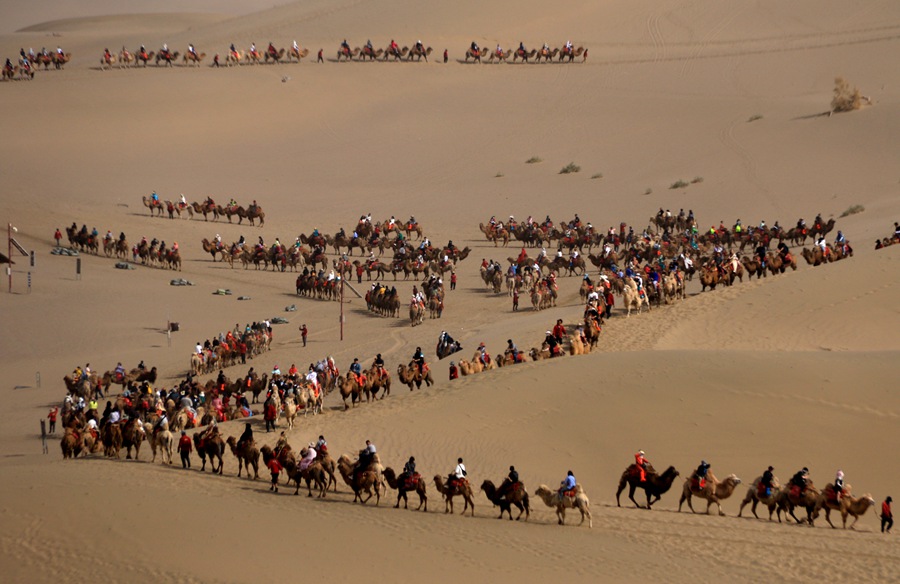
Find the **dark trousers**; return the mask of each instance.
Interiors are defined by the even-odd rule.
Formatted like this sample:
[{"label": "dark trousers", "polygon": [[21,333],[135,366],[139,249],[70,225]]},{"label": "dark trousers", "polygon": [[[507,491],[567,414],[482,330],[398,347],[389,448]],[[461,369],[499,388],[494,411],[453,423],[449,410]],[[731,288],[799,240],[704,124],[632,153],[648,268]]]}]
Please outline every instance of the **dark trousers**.
[{"label": "dark trousers", "polygon": [[246,353],[242,353],[241,356],[241,363],[244,364],[246,363]]},{"label": "dark trousers", "polygon": [[889,534],[893,525],[893,521],[892,517],[888,517],[882,516],[881,521],[881,530],[883,534],[886,530]]},{"label": "dark trousers", "polygon": [[303,347],[306,347],[307,342],[307,338],[306,335],[303,335],[302,338]]},{"label": "dark trousers", "polygon": [[52,421],[52,419],[49,423],[49,431],[51,434],[55,433],[56,423],[56,421]]},{"label": "dark trousers", "polygon": [[184,469],[185,468],[189,468],[191,467],[190,460],[190,453],[186,451],[183,451],[180,453],[181,457],[181,461]]}]

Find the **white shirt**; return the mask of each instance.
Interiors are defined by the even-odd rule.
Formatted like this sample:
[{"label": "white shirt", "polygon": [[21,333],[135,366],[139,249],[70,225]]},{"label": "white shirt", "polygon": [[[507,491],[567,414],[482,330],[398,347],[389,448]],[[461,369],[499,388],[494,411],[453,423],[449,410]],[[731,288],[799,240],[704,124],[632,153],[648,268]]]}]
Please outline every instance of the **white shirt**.
[{"label": "white shirt", "polygon": [[119,410],[114,410],[110,413],[109,422],[112,423],[118,423],[120,420],[120,415],[118,411]]},{"label": "white shirt", "polygon": [[98,425],[96,420],[92,418],[87,423],[87,428],[90,429],[94,430],[98,429]]},{"label": "white shirt", "polygon": [[306,380],[314,384],[318,383],[317,382],[317,375],[316,371],[309,371],[306,376]]},{"label": "white shirt", "polygon": [[197,354],[201,354],[202,356],[202,346],[199,344],[196,345],[196,350]]},{"label": "white shirt", "polygon": [[463,463],[459,463],[456,467],[454,471],[454,476],[455,476],[460,479],[465,478],[466,474],[466,471],[465,466]]}]

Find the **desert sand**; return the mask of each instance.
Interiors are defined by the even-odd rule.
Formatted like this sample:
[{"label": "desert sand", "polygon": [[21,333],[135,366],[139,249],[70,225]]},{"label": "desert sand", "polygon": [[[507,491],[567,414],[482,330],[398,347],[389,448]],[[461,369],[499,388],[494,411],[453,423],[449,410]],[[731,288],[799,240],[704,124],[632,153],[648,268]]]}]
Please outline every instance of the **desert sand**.
[{"label": "desert sand", "polygon": [[[881,535],[875,511],[862,516],[855,531],[831,530],[820,516],[814,528],[735,516],[747,487],[770,463],[783,482],[804,465],[820,487],[841,467],[856,494],[871,493],[878,506],[900,483],[897,460],[900,246],[872,251],[900,217],[898,178],[900,4],[884,1],[563,3],[388,2],[159,2],[149,15],[145,3],[47,2],[4,8],[0,56],[14,58],[20,49],[61,46],[74,56],[63,70],[39,71],[34,80],[1,83],[4,140],[0,141],[0,219],[17,226],[16,240],[36,254],[36,267],[16,255],[12,294],[0,293],[3,422],[0,426],[1,570],[8,582],[126,581],[138,573],[157,582],[345,581],[364,578],[445,581],[761,581],[897,581],[900,561],[896,536]],[[435,368],[436,386],[411,393],[396,382],[389,398],[342,412],[338,395],[328,396],[322,416],[303,418],[288,437],[295,449],[325,433],[332,453],[355,453],[371,438],[385,464],[398,469],[413,454],[428,481],[429,513],[391,509],[397,495],[388,490],[378,506],[353,504],[346,485],[323,501],[268,491],[267,472],[257,481],[236,478],[236,459],[227,453],[223,478],[150,463],[147,444],[139,461],[62,460],[56,435],[43,456],[38,423],[65,395],[62,377],[86,362],[101,372],[121,363],[157,365],[166,388],[185,376],[194,344],[232,326],[275,316],[291,321],[275,327],[273,350],[251,363],[260,371],[306,365],[331,354],[343,371],[355,356],[368,365],[379,351],[392,371],[421,345]],[[784,274],[702,294],[695,280],[681,303],[625,319],[620,298],[595,353],[507,368],[448,382],[447,363],[432,356],[442,329],[462,341],[467,359],[481,341],[496,355],[511,337],[522,348],[536,347],[557,318],[580,321],[579,278],[561,278],[557,308],[513,313],[508,296],[485,291],[477,270],[483,258],[504,262],[520,248],[495,249],[477,228],[491,216],[567,220],[576,213],[599,229],[625,222],[640,231],[658,208],[693,210],[702,227],[741,219],[746,224],[834,218],[857,252],[850,260]],[[441,319],[410,328],[405,302],[399,319],[376,317],[353,295],[345,304],[344,341],[340,341],[339,305],[295,296],[294,275],[215,264],[199,245],[202,238],[293,241],[299,233],[349,231],[366,212],[378,220],[415,216],[432,242],[472,246]],[[571,468],[592,501],[593,530],[569,513],[566,527],[534,496],[529,523],[502,521],[480,491],[473,518],[447,515],[429,477],[449,473],[462,455],[475,487],[515,465],[531,494],[542,483],[555,487]],[[116,271],[113,259],[83,254],[80,280],[72,258],[50,255],[53,231],[73,223],[181,244],[183,272],[144,267]],[[265,228],[150,217],[140,201],[155,190],[165,199],[258,201],[266,212]],[[650,512],[615,504],[617,478],[640,448],[659,469],[673,464],[682,475]],[[681,482],[703,458],[720,479],[733,472],[745,482],[723,504],[727,517],[677,512]],[[586,63],[474,65],[461,62],[467,46],[561,46],[567,39],[590,50]],[[183,53],[189,42],[208,55],[200,68],[98,69],[102,48],[157,49],[164,43]],[[211,68],[212,54],[226,55],[229,43],[287,46],[295,39],[313,53],[300,64]],[[343,38],[352,46],[425,43],[436,50],[428,63],[336,63],[332,60]],[[843,76],[873,102],[858,111],[827,117],[835,76]],[[258,443],[274,444],[258,416],[253,418]],[[309,346],[300,346],[299,324],[310,326]],[[169,343],[163,329],[170,320],[181,325]],[[580,174],[557,174],[570,161],[582,166]],[[222,432],[239,435],[244,424],[228,421]],[[669,185],[697,177],[703,181],[675,191]],[[396,283],[405,301],[415,281]],[[193,287],[169,286],[175,277],[190,279]],[[225,371],[232,379],[247,373],[239,365]],[[865,211],[840,218],[854,204]]]}]

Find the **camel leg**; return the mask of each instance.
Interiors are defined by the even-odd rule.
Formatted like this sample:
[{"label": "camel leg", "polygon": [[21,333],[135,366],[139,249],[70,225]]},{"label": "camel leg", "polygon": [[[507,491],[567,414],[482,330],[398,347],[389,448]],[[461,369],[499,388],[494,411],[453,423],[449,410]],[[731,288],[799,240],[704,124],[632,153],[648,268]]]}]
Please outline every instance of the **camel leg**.
[{"label": "camel leg", "polygon": [[[642,508],[642,506],[637,503],[634,497],[634,493],[636,489],[636,486],[632,484],[629,484],[629,499],[634,503],[637,508]],[[647,507],[649,510],[649,494],[648,497],[648,507]]]},{"label": "camel leg", "polygon": [[[831,510],[826,505],[825,510],[826,522],[834,529],[836,528],[832,522],[830,518],[830,514]],[[844,526],[846,529],[846,518],[844,521]]]}]

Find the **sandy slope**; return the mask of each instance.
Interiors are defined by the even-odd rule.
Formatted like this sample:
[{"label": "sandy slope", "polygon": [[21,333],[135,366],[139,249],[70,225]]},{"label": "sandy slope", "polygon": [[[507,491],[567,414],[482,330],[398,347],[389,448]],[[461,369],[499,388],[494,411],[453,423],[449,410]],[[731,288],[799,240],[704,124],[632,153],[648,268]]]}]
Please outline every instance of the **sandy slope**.
[{"label": "sandy slope", "polygon": [[[643,580],[633,566],[678,582],[705,578],[884,581],[896,578],[900,555],[869,512],[856,534],[740,520],[677,514],[677,492],[669,493],[652,513],[615,508],[614,487],[632,452],[643,447],[657,466],[675,465],[684,476],[704,457],[720,477],[734,472],[748,483],[771,463],[783,481],[804,464],[821,485],[841,466],[857,493],[871,492],[879,503],[900,477],[889,454],[900,410],[895,394],[899,249],[872,252],[871,245],[900,215],[897,194],[898,74],[886,56],[896,53],[900,14],[895,3],[655,2],[569,3],[553,11],[529,0],[523,6],[402,2],[300,2],[279,7],[193,2],[177,7],[191,14],[105,15],[99,3],[68,14],[53,3],[8,17],[28,32],[0,35],[0,55],[14,56],[20,46],[62,45],[76,55],[66,70],[40,73],[33,82],[0,84],[7,111],[0,149],[0,215],[19,227],[18,240],[38,253],[31,294],[25,294],[26,265],[14,267],[15,295],[0,294],[0,313],[8,333],[0,343],[9,415],[0,427],[0,486],[9,497],[0,514],[11,528],[0,540],[0,565],[13,581],[116,576],[135,564],[159,581],[252,581],[265,569],[277,581],[295,580],[300,545],[316,550],[299,570],[330,580],[368,576],[497,579]],[[275,351],[253,364],[260,370],[334,356],[340,366],[382,352],[393,370],[418,344],[429,351],[443,327],[462,340],[467,358],[482,339],[494,354],[512,337],[522,349],[537,344],[554,319],[578,320],[577,279],[563,279],[558,309],[512,314],[509,299],[484,292],[476,270],[482,257],[502,260],[518,251],[488,248],[475,227],[491,215],[566,219],[576,212],[602,229],[623,221],[641,228],[658,207],[693,209],[702,223],[776,221],[835,216],[856,203],[867,211],[837,221],[858,250],[853,260],[694,296],[682,304],[606,325],[601,354],[522,366],[448,384],[445,362],[436,364],[437,386],[419,393],[395,386],[390,399],[343,414],[332,397],[325,416],[304,420],[290,438],[296,447],[325,432],[335,452],[352,452],[370,437],[392,467],[414,453],[426,476],[449,471],[456,456],[464,456],[475,481],[500,479],[507,465],[516,464],[530,490],[559,480],[572,467],[592,498],[595,529],[556,528],[552,512],[538,501],[528,526],[498,522],[479,493],[475,519],[445,518],[433,492],[428,515],[350,505],[345,489],[329,502],[271,496],[264,484],[236,480],[234,458],[226,458],[226,478],[214,478],[153,465],[61,460],[54,440],[48,457],[40,457],[35,423],[61,395],[59,379],[80,362],[102,370],[143,360],[160,368],[169,383],[184,372],[192,344],[232,325],[282,314],[292,322],[276,327]],[[378,218],[416,216],[433,242],[474,246],[442,320],[411,329],[406,321],[375,318],[355,296],[346,306],[346,341],[339,343],[338,306],[295,297],[292,275],[235,270],[211,262],[198,246],[201,238],[291,240],[299,233],[349,227],[366,211]],[[212,69],[95,70],[102,47],[195,43],[200,51],[224,53],[229,42],[288,45],[293,38],[330,58],[344,36],[353,44],[415,41],[450,50],[451,63],[293,65]],[[82,257],[84,278],[74,279],[74,260],[48,255],[51,234],[72,222],[180,243],[191,288],[170,287],[172,273],[147,268],[119,272],[107,258]],[[165,198],[258,200],[268,215],[265,229],[148,218],[139,198],[155,189]],[[561,43],[567,38],[590,47],[589,62],[573,66],[467,66],[456,61],[473,38],[483,45]],[[857,84],[877,105],[852,114],[824,118],[835,74]],[[168,319],[182,324],[169,346],[161,331]],[[297,327],[305,321],[311,329],[310,347],[300,348]],[[103,546],[86,565],[84,536]],[[584,168],[580,174],[561,176],[556,171],[571,160]],[[704,182],[673,192],[670,183],[697,176]],[[724,506],[735,516],[744,486]],[[222,286],[235,291],[229,298],[209,294]],[[414,282],[398,282],[405,297]],[[123,13],[147,11],[125,3]]]}]

